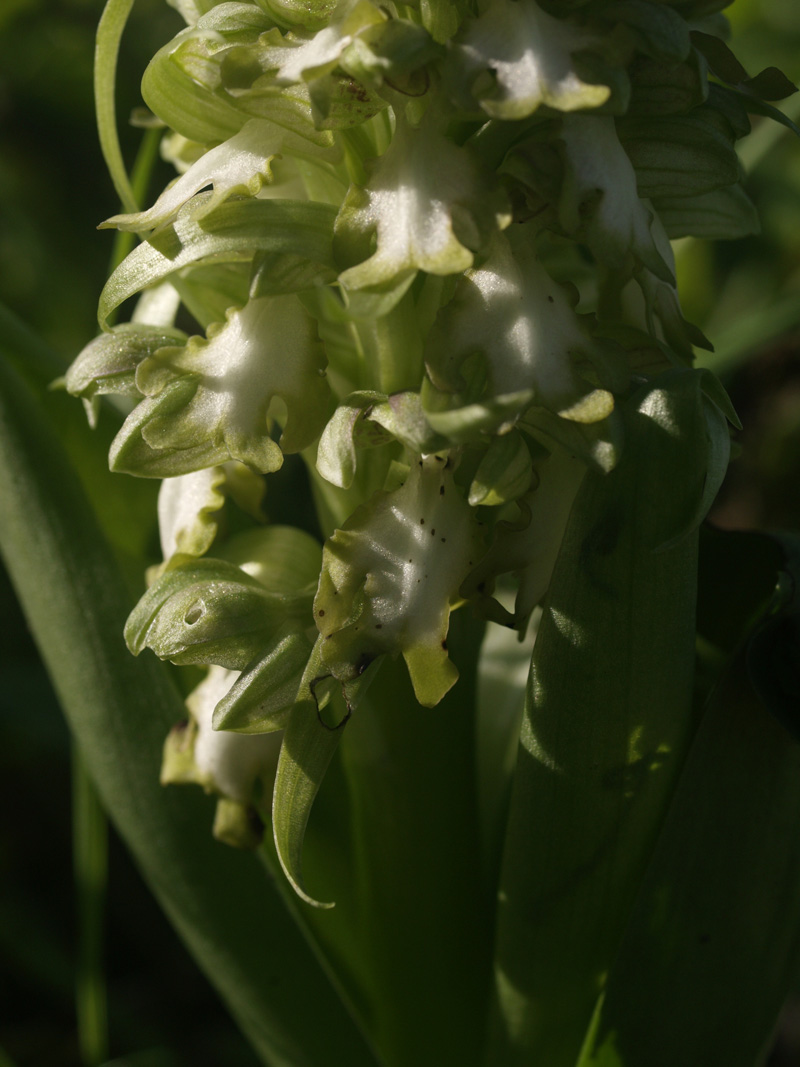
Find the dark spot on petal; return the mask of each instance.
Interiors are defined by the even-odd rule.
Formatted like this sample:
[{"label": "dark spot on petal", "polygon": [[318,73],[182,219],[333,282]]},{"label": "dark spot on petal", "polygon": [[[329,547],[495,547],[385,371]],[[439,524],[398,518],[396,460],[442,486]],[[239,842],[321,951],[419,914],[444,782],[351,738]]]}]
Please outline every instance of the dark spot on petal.
[{"label": "dark spot on petal", "polygon": [[432,528],[431,531],[431,536],[435,536],[436,530],[435,532],[435,528]]},{"label": "dark spot on petal", "polygon": [[447,538],[443,537],[440,539],[442,543],[446,543],[446,539]]},{"label": "dark spot on petal", "polygon": [[548,298],[548,302],[553,303],[554,303],[554,299],[552,295],[548,295],[547,300]]},{"label": "dark spot on petal", "polygon": [[485,591],[485,582],[480,582],[477,586],[477,591],[481,593]]},{"label": "dark spot on petal", "polygon": [[445,495],[445,489],[443,485],[440,485],[439,492],[440,497]]},{"label": "dark spot on petal", "polygon": [[420,521],[420,525],[424,525],[425,524],[425,520],[426,519],[422,518],[418,521]]},{"label": "dark spot on petal", "polygon": [[382,629],[382,624],[375,624],[375,629],[378,630]]},{"label": "dark spot on petal", "polygon": [[324,609],[320,609],[318,612],[318,616],[320,617],[324,617],[325,615],[325,611]]},{"label": "dark spot on petal", "polygon": [[441,645],[442,649],[446,651],[448,646],[447,647],[447,642],[446,640],[442,640]]}]

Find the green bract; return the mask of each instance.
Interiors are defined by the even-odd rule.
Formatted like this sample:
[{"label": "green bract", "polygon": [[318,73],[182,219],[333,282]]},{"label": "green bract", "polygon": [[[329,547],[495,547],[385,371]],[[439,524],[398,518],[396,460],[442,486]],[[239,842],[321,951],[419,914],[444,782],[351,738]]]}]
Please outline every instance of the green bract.
[{"label": "green bract", "polygon": [[[186,701],[190,720],[169,735],[163,781],[198,783],[219,796],[216,835],[252,847],[272,815],[277,858],[301,899],[316,904],[302,877],[303,841],[313,804],[344,733],[334,837],[327,855],[333,883],[346,862],[358,863],[367,940],[384,921],[368,910],[370,878],[378,902],[406,875],[399,862],[383,883],[364,860],[366,839],[403,832],[380,823],[383,789],[400,789],[388,766],[408,741],[399,707],[409,708],[421,738],[446,736],[472,774],[472,753],[443,728],[478,651],[464,636],[487,620],[525,635],[543,605],[543,640],[535,648],[509,841],[525,839],[529,809],[567,789],[569,735],[575,734],[587,810],[611,841],[644,765],[671,768],[651,794],[665,803],[690,733],[685,663],[671,675],[669,651],[642,633],[647,607],[691,658],[697,531],[725,474],[735,413],[717,380],[692,368],[693,346],[709,343],[682,315],[670,238],[689,236],[737,237],[755,229],[754,209],[743,189],[735,143],[787,84],[773,71],[749,79],[722,41],[724,19],[697,21],[725,4],[631,0],[421,0],[405,4],[367,0],[174,0],[188,25],[150,61],[141,89],[179,176],[149,206],[136,211],[113,144],[108,150],[125,209],[102,224],[138,235],[141,242],[114,270],[99,299],[102,334],[77,357],[64,382],[94,418],[101,395],[116,393],[126,416],[110,448],[111,469],[163,481],[158,502],[162,560],[125,627],[130,651],[208,670]],[[487,1063],[573,1065],[633,898],[616,896],[608,928],[578,969],[579,1006],[569,999],[570,976],[525,969],[525,949],[542,920],[528,913],[531,899],[553,908],[558,936],[600,904],[583,877],[612,854],[581,825],[548,872],[507,858],[496,980],[497,1011]],[[388,1046],[411,1042],[383,1019],[371,979],[390,990],[414,984],[369,945],[346,972],[357,1002]],[[645,670],[626,658],[634,644],[664,684],[651,751],[644,748]],[[661,819],[660,806],[626,824],[636,876]],[[304,466],[317,516],[287,506],[283,466]],[[334,962],[349,937],[344,919],[320,936]],[[483,770],[498,813],[512,772]],[[497,883],[501,836],[474,885]],[[596,643],[586,616],[607,611],[612,630]],[[130,297],[139,297],[132,323],[111,327],[112,317]],[[448,809],[429,768],[430,809]],[[514,732],[493,738],[491,751],[510,752]],[[550,825],[537,824],[543,850],[551,848]],[[558,911],[561,892],[576,904],[573,916]],[[352,814],[366,836],[344,831]],[[584,665],[572,674],[565,649]]]}]

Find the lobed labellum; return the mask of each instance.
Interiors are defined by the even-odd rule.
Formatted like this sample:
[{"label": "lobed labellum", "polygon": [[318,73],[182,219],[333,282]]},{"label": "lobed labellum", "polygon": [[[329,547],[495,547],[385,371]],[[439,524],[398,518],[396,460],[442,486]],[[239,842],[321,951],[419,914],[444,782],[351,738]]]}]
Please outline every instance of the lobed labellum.
[{"label": "lobed labellum", "polygon": [[325,545],[319,587],[314,604],[314,619],[323,637],[322,658],[335,677],[345,682],[357,677],[378,655],[401,652],[406,661],[418,701],[425,706],[434,706],[454,684],[459,673],[448,657],[446,642],[450,611],[459,600],[461,582],[483,553],[483,534],[474,514],[453,479],[451,459],[437,453],[412,462],[406,482],[394,492],[376,494],[369,503],[359,508]]},{"label": "lobed labellum", "polygon": [[[232,309],[225,324],[209,331],[208,339],[192,338],[184,349],[166,349],[138,366],[137,385],[147,398],[126,421],[112,446],[111,460],[113,468],[151,476],[180,474],[234,458],[260,471],[276,471],[283,463],[283,452],[299,451],[313,441],[326,421],[329,405],[329,389],[324,376],[325,360],[310,317],[293,295],[253,299],[241,310]],[[280,446],[268,435],[268,416],[272,402],[278,398],[286,407]]]}]

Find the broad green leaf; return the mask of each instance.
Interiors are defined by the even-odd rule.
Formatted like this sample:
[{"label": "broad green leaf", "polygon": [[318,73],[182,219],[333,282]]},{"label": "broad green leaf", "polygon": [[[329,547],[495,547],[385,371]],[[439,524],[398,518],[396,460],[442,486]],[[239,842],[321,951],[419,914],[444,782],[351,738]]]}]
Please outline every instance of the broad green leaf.
[{"label": "broad green leaf", "polygon": [[321,277],[331,279],[333,275],[331,236],[335,210],[327,205],[292,201],[249,199],[225,203],[204,218],[201,226],[194,217],[195,206],[191,202],[179,211],[174,223],[159,233],[157,240],[140,244],[108,279],[100,298],[99,321],[104,326],[108,315],[125,300],[145,288],[156,284],[185,267],[213,258],[214,263],[250,261],[256,252],[290,253],[303,257],[318,266]]},{"label": "broad green leaf", "polygon": [[528,687],[500,887],[495,980],[497,1011],[486,1063],[574,1067],[594,1006],[617,950],[691,738],[697,541],[695,534],[658,553],[652,550],[681,518],[685,453],[674,451],[668,426],[645,413],[651,386],[643,388],[626,418],[626,447],[616,468],[605,476],[587,472],[571,512],[539,628]]},{"label": "broad green leaf", "polygon": [[355,938],[366,956],[371,1004],[372,1032],[387,1062],[433,1067],[456,1063],[463,1067],[479,1067],[484,1040],[492,919],[489,876],[482,864],[476,791],[475,678],[483,626],[463,610],[453,613],[448,643],[460,675],[459,682],[433,711],[418,705],[403,662],[385,661],[380,674],[346,727],[339,751],[344,766],[357,851],[353,876]]},{"label": "broad green leaf", "polygon": [[[579,1067],[617,1067],[640,1062],[680,1062],[692,1067],[718,1062],[743,1067],[762,1061],[785,998],[797,979],[800,855],[795,830],[800,811],[800,745],[760,703],[739,652],[705,710],[598,1009]],[[798,707],[797,601],[789,608],[795,627],[785,646],[795,648],[793,708]],[[774,661],[767,672],[777,681]],[[776,632],[767,641],[774,653]]]},{"label": "broad green leaf", "polygon": [[[332,1047],[352,1065],[375,1067],[377,1061],[280,894],[278,886],[247,857],[221,850],[209,836],[207,800],[192,791],[165,792],[157,782],[164,733],[182,715],[182,703],[162,666],[153,658],[133,659],[121,639],[129,595],[121,573],[61,446],[27,388],[2,364],[0,399],[0,540],[6,562],[52,676],[58,694],[105,805],[161,905],[263,1059],[273,1067],[312,1067],[326,1060]],[[220,902],[233,899],[236,907],[220,907]]]}]

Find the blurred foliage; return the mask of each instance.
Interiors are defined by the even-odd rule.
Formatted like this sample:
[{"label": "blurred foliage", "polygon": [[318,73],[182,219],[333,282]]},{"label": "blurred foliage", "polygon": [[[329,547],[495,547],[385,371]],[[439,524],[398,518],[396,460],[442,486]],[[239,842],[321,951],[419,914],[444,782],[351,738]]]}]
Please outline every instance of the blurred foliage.
[{"label": "blurred foliage", "polygon": [[[118,208],[96,141],[91,87],[94,31],[102,6],[99,0],[0,0],[0,117],[4,146],[0,161],[0,298],[54,346],[66,364],[96,331],[95,301],[105,278],[113,239],[94,227]],[[703,361],[723,375],[744,424],[739,451],[712,517],[727,527],[800,527],[800,195],[800,151],[791,133],[765,120],[754,119],[754,133],[741,149],[751,172],[747,186],[763,220],[761,235],[714,246],[693,239],[679,245],[678,264],[685,311],[714,342],[717,350]],[[0,693],[0,787],[5,817],[0,837],[0,1063],[5,1051],[19,1067],[80,1064],[74,1017],[75,923],[71,886],[69,740],[54,697],[5,576],[0,576],[0,630],[3,635],[3,682]],[[130,1067],[176,1067],[183,1064],[251,1065],[256,1062],[146,891],[120,843],[112,838],[107,923],[108,990],[112,1054]],[[800,78],[800,5],[780,0],[737,0],[730,9],[734,50],[751,74],[775,63],[796,83]],[[139,105],[138,82],[148,59],[182,22],[162,0],[137,0],[124,41],[118,81],[119,115],[124,117]],[[122,123],[123,151],[131,163],[142,133]],[[800,115],[799,95],[781,105],[796,120]],[[154,190],[170,178],[165,166],[153,176]]]}]

